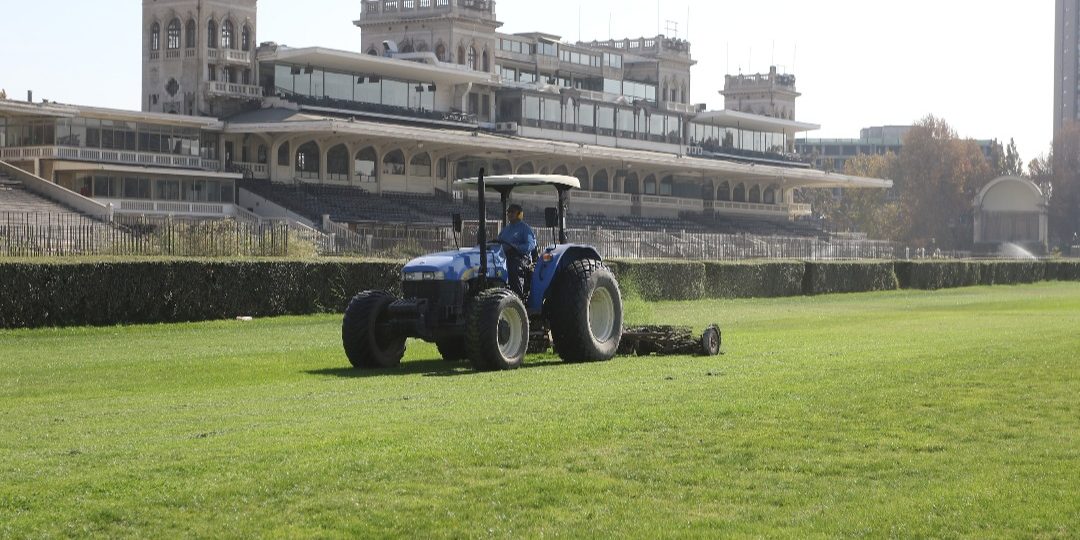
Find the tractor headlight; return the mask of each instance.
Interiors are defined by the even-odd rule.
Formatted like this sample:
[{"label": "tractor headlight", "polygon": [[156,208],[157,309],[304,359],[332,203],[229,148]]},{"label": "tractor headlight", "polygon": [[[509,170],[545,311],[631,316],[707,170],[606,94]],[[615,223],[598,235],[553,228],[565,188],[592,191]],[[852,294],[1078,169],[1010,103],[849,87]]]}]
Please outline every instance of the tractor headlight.
[{"label": "tractor headlight", "polygon": [[420,281],[441,280],[445,279],[445,272],[407,272],[403,274],[404,281]]}]

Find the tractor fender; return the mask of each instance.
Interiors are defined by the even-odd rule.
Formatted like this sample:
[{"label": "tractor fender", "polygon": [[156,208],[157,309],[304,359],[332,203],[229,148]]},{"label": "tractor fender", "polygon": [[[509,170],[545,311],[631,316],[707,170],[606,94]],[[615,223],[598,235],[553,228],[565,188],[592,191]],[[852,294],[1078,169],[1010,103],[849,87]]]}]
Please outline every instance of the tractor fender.
[{"label": "tractor fender", "polygon": [[530,314],[540,314],[543,309],[543,304],[556,277],[563,268],[575,261],[583,259],[603,260],[600,255],[592,246],[571,244],[563,244],[545,248],[536,264],[531,280],[531,289],[527,309]]}]

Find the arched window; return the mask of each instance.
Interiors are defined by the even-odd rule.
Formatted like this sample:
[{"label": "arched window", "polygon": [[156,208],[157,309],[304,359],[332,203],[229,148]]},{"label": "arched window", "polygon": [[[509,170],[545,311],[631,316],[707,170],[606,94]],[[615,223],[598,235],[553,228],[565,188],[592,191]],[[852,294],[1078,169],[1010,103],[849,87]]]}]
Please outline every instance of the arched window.
[{"label": "arched window", "polygon": [[498,175],[513,174],[512,166],[509,160],[502,159],[504,160],[496,160],[492,161],[491,166],[492,171],[490,174],[494,175]]},{"label": "arched window", "polygon": [[277,158],[277,164],[280,166],[289,166],[290,152],[290,144],[287,142],[283,142],[279,147]]},{"label": "arched window", "polygon": [[241,40],[241,49],[244,51],[249,51],[251,48],[251,43],[252,39],[250,27],[245,24],[242,29]]},{"label": "arched window", "polygon": [[478,70],[479,68],[477,54],[475,47],[470,46],[468,50],[467,65],[473,70]]},{"label": "arched window", "polygon": [[422,178],[428,178],[432,176],[432,169],[430,156],[426,153],[422,153],[415,156],[410,160],[409,173],[409,177]]},{"label": "arched window", "polygon": [[320,167],[320,153],[318,145],[313,141],[309,141],[298,148],[296,156],[295,170],[299,177],[304,178],[310,178],[314,179],[319,177]]},{"label": "arched window", "polygon": [[377,49],[373,45],[367,52],[368,55],[375,56],[379,56],[379,53]]},{"label": "arched window", "polygon": [[361,182],[373,182],[377,181],[377,170],[376,172],[377,156],[373,147],[367,147],[357,152],[354,158],[354,167],[356,179]]},{"label": "arched window", "polygon": [[411,53],[415,52],[412,40],[407,40],[401,44],[400,53]]},{"label": "arched window", "polygon": [[459,46],[458,53],[457,62],[461,65],[465,65],[466,61],[466,57],[465,50],[463,46]]},{"label": "arched window", "polygon": [[258,145],[257,151],[256,162],[262,164],[266,164],[268,160],[268,150],[266,145]]},{"label": "arched window", "polygon": [[531,162],[527,162],[519,166],[518,169],[517,174],[533,174],[535,171],[533,166]]},{"label": "arched window", "polygon": [[233,23],[229,20],[225,20],[222,25],[221,38],[221,49],[235,49],[234,32],[234,28]]},{"label": "arched window", "polygon": [[744,184],[740,183],[735,188],[732,196],[732,200],[736,202],[746,202],[746,189]]},{"label": "arched window", "polygon": [[644,189],[643,191],[645,195],[657,195],[657,183],[654,175],[649,175],[644,181]]},{"label": "arched window", "polygon": [[416,46],[416,51],[419,52],[428,52],[429,50],[428,44],[424,41],[419,41]]},{"label": "arched window", "polygon": [[489,52],[485,49],[482,54],[482,67],[484,72],[490,72],[490,59]]},{"label": "arched window", "polygon": [[195,20],[191,19],[186,23],[185,34],[185,44],[186,48],[196,48],[196,25]]},{"label": "arched window", "polygon": [[159,23],[155,22],[151,25],[150,34],[150,51],[156,51],[160,50],[160,27]]},{"label": "arched window", "polygon": [[176,50],[180,48],[181,44],[181,33],[182,29],[180,20],[178,18],[174,18],[169,24],[167,28],[167,38],[166,47],[170,50]]},{"label": "arched window", "polygon": [[640,190],[639,179],[636,173],[631,173],[626,176],[623,185],[623,193],[630,194],[639,194]]},{"label": "arched window", "polygon": [[562,116],[563,122],[566,126],[573,126],[578,124],[575,103],[573,98],[567,98],[563,106]]},{"label": "arched window", "polygon": [[405,175],[405,161],[403,152],[400,150],[395,150],[386,154],[383,159],[383,173],[390,175]]},{"label": "arched window", "polygon": [[340,144],[328,150],[327,157],[327,175],[329,179],[336,180],[348,180],[349,168],[348,159],[349,161],[349,152],[347,148],[344,144]]},{"label": "arched window", "polygon": [[443,43],[439,43],[436,48],[435,52],[437,59],[441,62],[446,62],[446,48]]},{"label": "arched window", "polygon": [[659,195],[665,196],[669,196],[673,195],[674,182],[672,176],[665,176],[661,181],[659,187]]},{"label": "arched window", "polygon": [[594,175],[592,185],[592,191],[603,192],[609,192],[609,179],[606,170],[600,170]]},{"label": "arched window", "polygon": [[764,191],[762,199],[763,203],[768,204],[776,204],[777,185],[771,185]]},{"label": "arched window", "polygon": [[754,185],[749,192],[749,203],[761,203],[761,190],[758,185]]},{"label": "arched window", "polygon": [[207,47],[213,49],[217,48],[217,26],[215,21],[212,20],[208,21],[207,30],[208,34],[207,39]]},{"label": "arched window", "polygon": [[579,181],[580,185],[580,189],[587,191],[589,190],[591,184],[590,181],[590,177],[587,168],[581,167],[575,171],[574,175]]},{"label": "arched window", "polygon": [[564,165],[559,165],[561,166],[556,167],[553,173],[553,174],[560,175],[568,175],[568,167]]},{"label": "arched window", "polygon": [[730,183],[726,181],[720,184],[717,189],[716,196],[716,201],[731,201],[731,192]]}]

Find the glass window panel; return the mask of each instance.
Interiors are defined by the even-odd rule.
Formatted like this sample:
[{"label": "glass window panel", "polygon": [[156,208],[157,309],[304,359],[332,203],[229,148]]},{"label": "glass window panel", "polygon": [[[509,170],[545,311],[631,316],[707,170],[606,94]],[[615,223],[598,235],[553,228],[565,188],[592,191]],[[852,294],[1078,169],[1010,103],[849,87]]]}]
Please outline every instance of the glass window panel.
[{"label": "glass window panel", "polygon": [[315,70],[311,76],[311,95],[314,97],[324,97],[326,93],[324,77],[325,73],[321,70]]},{"label": "glass window panel", "polygon": [[612,107],[604,106],[599,106],[597,109],[597,127],[604,129],[614,129],[614,110]]},{"label": "glass window panel", "polygon": [[292,92],[294,91],[294,76],[291,71],[293,69],[289,66],[277,64],[274,71],[274,85],[279,91]]},{"label": "glass window panel", "polygon": [[383,96],[382,103],[389,106],[408,107],[408,85],[403,82],[391,80],[383,80],[382,83]]},{"label": "glass window panel", "polygon": [[546,98],[542,101],[544,106],[543,113],[543,119],[544,121],[557,123],[561,121],[561,102],[557,99]]},{"label": "glass window panel", "polygon": [[536,96],[525,96],[524,104],[524,117],[527,119],[536,120],[540,120],[540,99]]},{"label": "glass window panel", "polygon": [[325,75],[326,93],[327,97],[335,99],[352,101],[353,97],[353,76],[340,73],[327,72]]},{"label": "glass window panel", "polygon": [[370,103],[381,103],[382,87],[380,82],[369,82],[370,77],[358,77],[355,90],[354,99],[359,102]]},{"label": "glass window panel", "polygon": [[585,127],[595,127],[595,122],[596,106],[591,104],[580,104],[578,112],[578,124]]}]

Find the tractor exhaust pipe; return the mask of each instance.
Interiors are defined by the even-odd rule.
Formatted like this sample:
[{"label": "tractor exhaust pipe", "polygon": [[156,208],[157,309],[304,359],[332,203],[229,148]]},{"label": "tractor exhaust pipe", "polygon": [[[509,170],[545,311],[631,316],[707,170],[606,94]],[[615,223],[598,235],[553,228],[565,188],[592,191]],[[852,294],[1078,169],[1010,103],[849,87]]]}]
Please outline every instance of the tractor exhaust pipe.
[{"label": "tractor exhaust pipe", "polygon": [[487,281],[487,266],[486,245],[487,241],[486,220],[487,216],[486,207],[486,198],[485,169],[480,167],[477,186],[479,206],[478,212],[479,220],[479,226],[477,234],[477,238],[479,246],[480,264],[479,268],[481,289],[486,289]]}]

